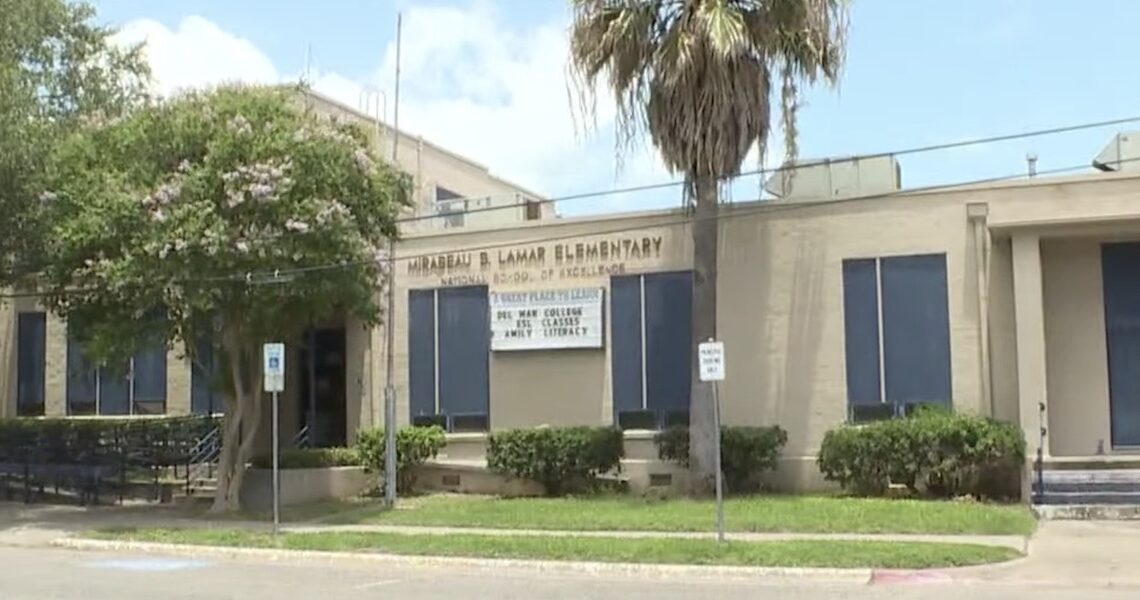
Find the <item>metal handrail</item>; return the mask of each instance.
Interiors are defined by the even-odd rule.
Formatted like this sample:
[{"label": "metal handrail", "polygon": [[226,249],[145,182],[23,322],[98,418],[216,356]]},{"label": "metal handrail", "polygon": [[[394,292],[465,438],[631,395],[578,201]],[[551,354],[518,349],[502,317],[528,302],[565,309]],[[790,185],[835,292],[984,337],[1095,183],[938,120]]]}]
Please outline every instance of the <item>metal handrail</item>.
[{"label": "metal handrail", "polygon": [[309,424],[302,427],[292,439],[293,446],[297,448],[305,448],[310,445],[309,426]]},{"label": "metal handrail", "polygon": [[1037,447],[1035,464],[1036,478],[1036,483],[1034,491],[1034,503],[1041,504],[1044,499],[1044,480],[1043,473],[1044,449],[1046,442],[1047,433],[1046,422],[1046,404],[1043,402],[1039,402],[1039,442]]}]

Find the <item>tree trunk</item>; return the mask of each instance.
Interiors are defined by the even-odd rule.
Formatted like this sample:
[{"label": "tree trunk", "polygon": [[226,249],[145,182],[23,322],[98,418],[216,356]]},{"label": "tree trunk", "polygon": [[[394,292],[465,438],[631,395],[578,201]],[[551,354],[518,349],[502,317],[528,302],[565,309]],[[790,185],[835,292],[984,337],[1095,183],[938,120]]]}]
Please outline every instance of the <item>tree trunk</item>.
[{"label": "tree trunk", "polygon": [[222,440],[222,449],[219,459],[216,494],[211,509],[213,513],[232,512],[240,509],[240,494],[246,467],[258,436],[263,402],[261,364],[256,345],[242,340],[236,332],[228,331],[223,334],[223,346],[231,376],[232,394],[227,394]]},{"label": "tree trunk", "polygon": [[690,443],[690,485],[692,496],[707,496],[714,490],[716,453],[715,434],[715,409],[712,384],[699,381],[697,347],[701,343],[717,337],[717,317],[718,207],[717,181],[715,177],[695,177],[693,181],[696,198],[695,217],[692,227],[693,250],[692,332],[691,350]]}]

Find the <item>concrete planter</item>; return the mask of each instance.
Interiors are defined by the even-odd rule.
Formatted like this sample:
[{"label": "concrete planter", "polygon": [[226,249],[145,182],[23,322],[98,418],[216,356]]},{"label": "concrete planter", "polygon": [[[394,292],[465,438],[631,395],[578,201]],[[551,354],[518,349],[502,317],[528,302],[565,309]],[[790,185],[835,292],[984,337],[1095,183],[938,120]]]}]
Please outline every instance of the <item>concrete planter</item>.
[{"label": "concrete planter", "polygon": [[[295,469],[282,469],[280,473],[281,505],[286,506],[310,503],[324,500],[353,497],[361,494],[375,483],[375,478],[361,467],[331,467],[329,468]],[[272,509],[272,471],[268,469],[247,469],[240,494],[243,508],[253,510]]]}]

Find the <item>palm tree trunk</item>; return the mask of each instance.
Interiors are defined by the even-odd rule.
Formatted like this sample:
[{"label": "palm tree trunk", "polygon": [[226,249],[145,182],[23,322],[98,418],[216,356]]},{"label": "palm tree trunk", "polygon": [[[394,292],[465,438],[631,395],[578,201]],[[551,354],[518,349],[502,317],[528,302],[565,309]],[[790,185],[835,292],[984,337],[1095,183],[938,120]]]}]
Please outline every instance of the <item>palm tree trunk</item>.
[{"label": "palm tree trunk", "polygon": [[714,487],[716,454],[715,433],[715,412],[712,384],[699,381],[697,347],[701,343],[717,337],[717,276],[719,224],[717,219],[718,207],[717,181],[715,177],[694,177],[694,189],[696,198],[695,219],[691,229],[693,241],[693,268],[691,364],[690,427],[690,489],[694,496],[710,495]]}]

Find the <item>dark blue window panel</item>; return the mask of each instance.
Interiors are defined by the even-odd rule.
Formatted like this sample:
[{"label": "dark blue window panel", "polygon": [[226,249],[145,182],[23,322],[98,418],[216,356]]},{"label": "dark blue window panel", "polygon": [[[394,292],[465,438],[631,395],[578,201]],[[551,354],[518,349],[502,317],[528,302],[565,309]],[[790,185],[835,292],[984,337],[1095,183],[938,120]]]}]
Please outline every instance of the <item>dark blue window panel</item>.
[{"label": "dark blue window panel", "polygon": [[68,414],[73,415],[86,415],[95,414],[97,403],[97,370],[95,365],[86,355],[79,342],[69,335],[67,345],[67,376],[66,391]]},{"label": "dark blue window panel", "polygon": [[643,398],[642,377],[641,276],[616,276],[611,278],[611,358],[613,406],[616,415],[629,411],[641,411]]},{"label": "dark blue window panel", "polygon": [[1116,447],[1140,446],[1140,367],[1140,305],[1140,243],[1115,243],[1102,245],[1102,270],[1104,294],[1110,401],[1111,441]]},{"label": "dark blue window panel", "polygon": [[489,309],[487,290],[485,286],[438,289],[438,351],[439,399],[441,412],[453,416],[458,414],[477,415],[489,413],[489,368],[490,334]]},{"label": "dark blue window panel", "polygon": [[435,290],[409,290],[409,316],[408,333],[409,355],[409,387],[411,416],[413,420],[417,417],[437,414],[435,406],[436,386],[435,343]]},{"label": "dark blue window panel", "polygon": [[845,332],[846,380],[848,404],[856,406],[882,403],[880,375],[878,294],[876,259],[853,259],[843,261],[844,328]]},{"label": "dark blue window panel", "polygon": [[46,342],[46,315],[42,312],[21,312],[18,317],[18,347],[17,408],[19,416],[35,416],[42,415],[44,410]]},{"label": "dark blue window panel", "polygon": [[216,353],[210,340],[205,338],[200,338],[195,342],[194,357],[191,367],[191,407],[192,413],[202,415],[215,414],[224,412],[224,401],[216,391],[215,387],[220,383],[215,379],[219,371]]},{"label": "dark blue window panel", "polygon": [[688,409],[689,404],[692,365],[691,354],[692,288],[692,276],[690,272],[651,273],[644,276],[645,312],[645,332],[646,398],[647,408],[654,411],[660,418],[665,412]]},{"label": "dark blue window panel", "polygon": [[135,405],[134,412],[144,414],[160,414],[165,413],[167,386],[167,351],[165,339],[159,338],[146,341],[134,355],[133,372],[133,398]]},{"label": "dark blue window panel", "polygon": [[104,365],[98,369],[99,391],[99,415],[127,415],[131,413],[130,402],[130,394],[129,363]]},{"label": "dark blue window panel", "polygon": [[883,348],[886,400],[891,403],[900,404],[921,402],[951,404],[951,357],[949,329],[946,260],[944,254],[925,255],[883,258],[880,265],[883,321]]}]

